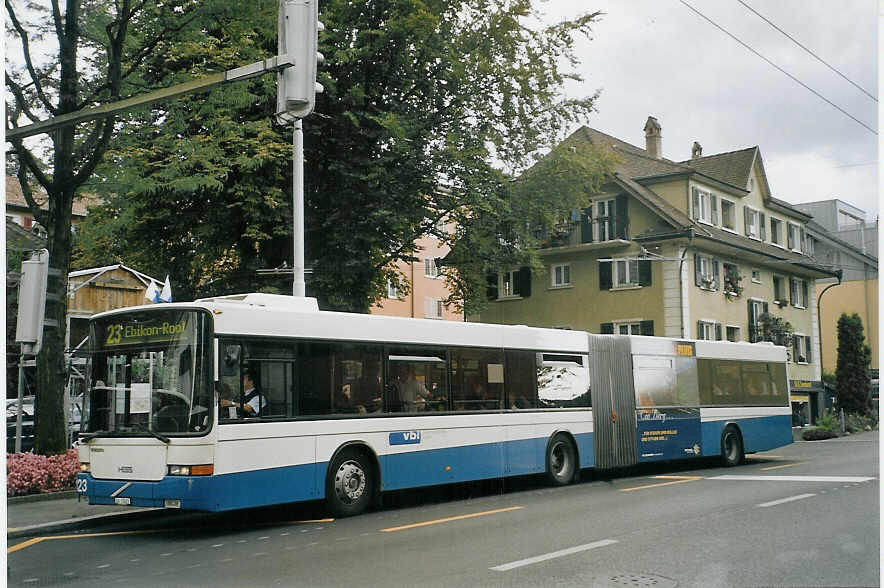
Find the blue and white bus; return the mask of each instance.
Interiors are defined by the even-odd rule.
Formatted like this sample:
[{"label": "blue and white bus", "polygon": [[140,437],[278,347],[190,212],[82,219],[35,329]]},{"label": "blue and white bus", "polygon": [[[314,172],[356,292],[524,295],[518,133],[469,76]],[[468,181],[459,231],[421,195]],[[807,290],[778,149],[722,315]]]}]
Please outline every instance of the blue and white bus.
[{"label": "blue and white bus", "polygon": [[597,335],[574,331],[387,317],[319,311],[315,299],[248,294],[147,306],[97,314],[91,322],[87,391],[78,448],[81,466],[76,488],[92,503],[221,511],[323,498],[336,516],[358,514],[383,491],[544,472],[552,484],[570,484],[582,468],[616,468],[649,461],[720,455],[727,465],[739,464],[745,453],[771,449],[791,442],[791,414],[787,390],[786,349],[769,345],[678,340],[656,337]]}]

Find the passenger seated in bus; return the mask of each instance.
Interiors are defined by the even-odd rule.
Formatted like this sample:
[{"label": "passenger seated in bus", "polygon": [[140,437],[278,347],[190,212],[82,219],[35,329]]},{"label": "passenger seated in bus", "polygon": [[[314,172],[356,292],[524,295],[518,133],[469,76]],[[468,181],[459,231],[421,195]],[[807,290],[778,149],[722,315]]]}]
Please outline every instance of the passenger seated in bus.
[{"label": "passenger seated in bus", "polygon": [[373,361],[364,362],[362,373],[359,378],[350,384],[351,400],[353,404],[357,409],[361,408],[360,412],[378,412],[381,408],[381,382],[378,363]]},{"label": "passenger seated in bus", "polygon": [[334,395],[334,413],[362,413],[366,412],[364,406],[357,404],[354,400],[352,393],[353,388],[351,384],[348,383],[343,385]]},{"label": "passenger seated in bus", "polygon": [[405,377],[400,379],[397,385],[398,396],[404,411],[411,412],[417,411],[419,406],[423,407],[425,403],[431,396],[429,392],[422,382],[417,380],[414,367],[408,366]]},{"label": "passenger seated in bus", "polygon": [[249,367],[243,371],[242,381],[243,395],[242,402],[238,402],[222,399],[221,406],[235,406],[243,417],[254,417],[259,416],[261,412],[267,404],[257,385],[257,373]]}]

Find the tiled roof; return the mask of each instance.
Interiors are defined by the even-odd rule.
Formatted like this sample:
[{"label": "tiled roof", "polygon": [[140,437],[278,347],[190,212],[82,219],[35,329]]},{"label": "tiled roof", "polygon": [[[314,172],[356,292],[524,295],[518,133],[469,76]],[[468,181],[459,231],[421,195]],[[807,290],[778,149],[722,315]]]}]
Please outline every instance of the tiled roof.
[{"label": "tiled roof", "polygon": [[696,158],[682,162],[681,164],[689,167],[703,174],[735,187],[745,190],[749,180],[758,149],[757,146],[746,149]]},{"label": "tiled roof", "polygon": [[8,248],[19,251],[30,251],[38,249],[45,248],[47,244],[46,239],[33,232],[28,230],[8,218],[6,221],[6,240]]},{"label": "tiled roof", "polygon": [[678,173],[690,173],[692,169],[663,158],[659,159],[651,157],[645,149],[637,147],[594,129],[583,126],[574,133],[565,141],[583,141],[599,148],[606,148],[616,155],[618,161],[615,167],[615,172],[631,179]]},{"label": "tiled roof", "polygon": [[646,205],[666,220],[673,226],[679,228],[687,228],[694,224],[688,216],[683,212],[670,204],[651,190],[635,181],[617,172],[614,173],[615,181],[625,189],[641,200]]},{"label": "tiled roof", "polygon": [[[6,176],[6,205],[21,208],[29,208],[22,192],[21,186],[17,178],[12,176]],[[85,217],[88,213],[87,207],[98,205],[101,201],[100,197],[93,194],[83,194],[76,197],[73,204],[73,216]],[[48,205],[46,193],[41,187],[33,190],[35,200],[39,203],[42,210],[48,210]]]}]

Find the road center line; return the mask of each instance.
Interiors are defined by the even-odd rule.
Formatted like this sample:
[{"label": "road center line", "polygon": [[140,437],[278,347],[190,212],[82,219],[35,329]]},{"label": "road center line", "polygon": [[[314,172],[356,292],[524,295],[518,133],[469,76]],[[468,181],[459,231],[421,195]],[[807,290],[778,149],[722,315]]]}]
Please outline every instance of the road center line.
[{"label": "road center line", "polygon": [[502,572],[521,567],[581,552],[618,543],[619,541],[608,539],[598,541],[561,550],[496,566],[488,569]]},{"label": "road center line", "polygon": [[756,505],[761,508],[765,508],[778,505],[811,497],[815,496],[817,494],[811,493],[804,494],[793,496],[760,504]]},{"label": "road center line", "polygon": [[393,532],[443,523],[499,513],[522,509],[522,506],[515,506],[506,508],[461,515],[417,523],[389,528],[381,529],[380,532]]},{"label": "road center line", "polygon": [[750,475],[723,475],[707,478],[709,480],[751,481],[775,481],[798,482],[832,482],[837,483],[842,482],[846,483],[851,482],[857,483],[870,481],[875,479],[874,477],[860,476],[814,476],[810,475],[806,476]]},{"label": "road center line", "polygon": [[672,479],[673,481],[664,482],[645,485],[634,487],[620,489],[621,492],[628,492],[632,491],[659,487],[695,481],[703,479],[703,476],[655,476],[654,479]]},{"label": "road center line", "polygon": [[809,463],[810,462],[804,461],[802,462],[797,462],[793,463],[774,466],[771,466],[760,468],[761,471],[765,471],[786,468]]}]

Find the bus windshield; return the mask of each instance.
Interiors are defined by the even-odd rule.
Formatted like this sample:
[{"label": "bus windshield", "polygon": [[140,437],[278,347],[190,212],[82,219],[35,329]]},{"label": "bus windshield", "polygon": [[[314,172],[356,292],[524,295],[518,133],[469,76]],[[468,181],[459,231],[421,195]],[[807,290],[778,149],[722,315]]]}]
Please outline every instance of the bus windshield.
[{"label": "bus windshield", "polygon": [[212,425],[212,402],[209,319],[205,312],[192,310],[161,310],[157,309],[117,315],[92,321],[90,329],[89,379],[83,414],[82,433],[128,436],[157,436],[162,439],[167,435],[203,435]]}]

